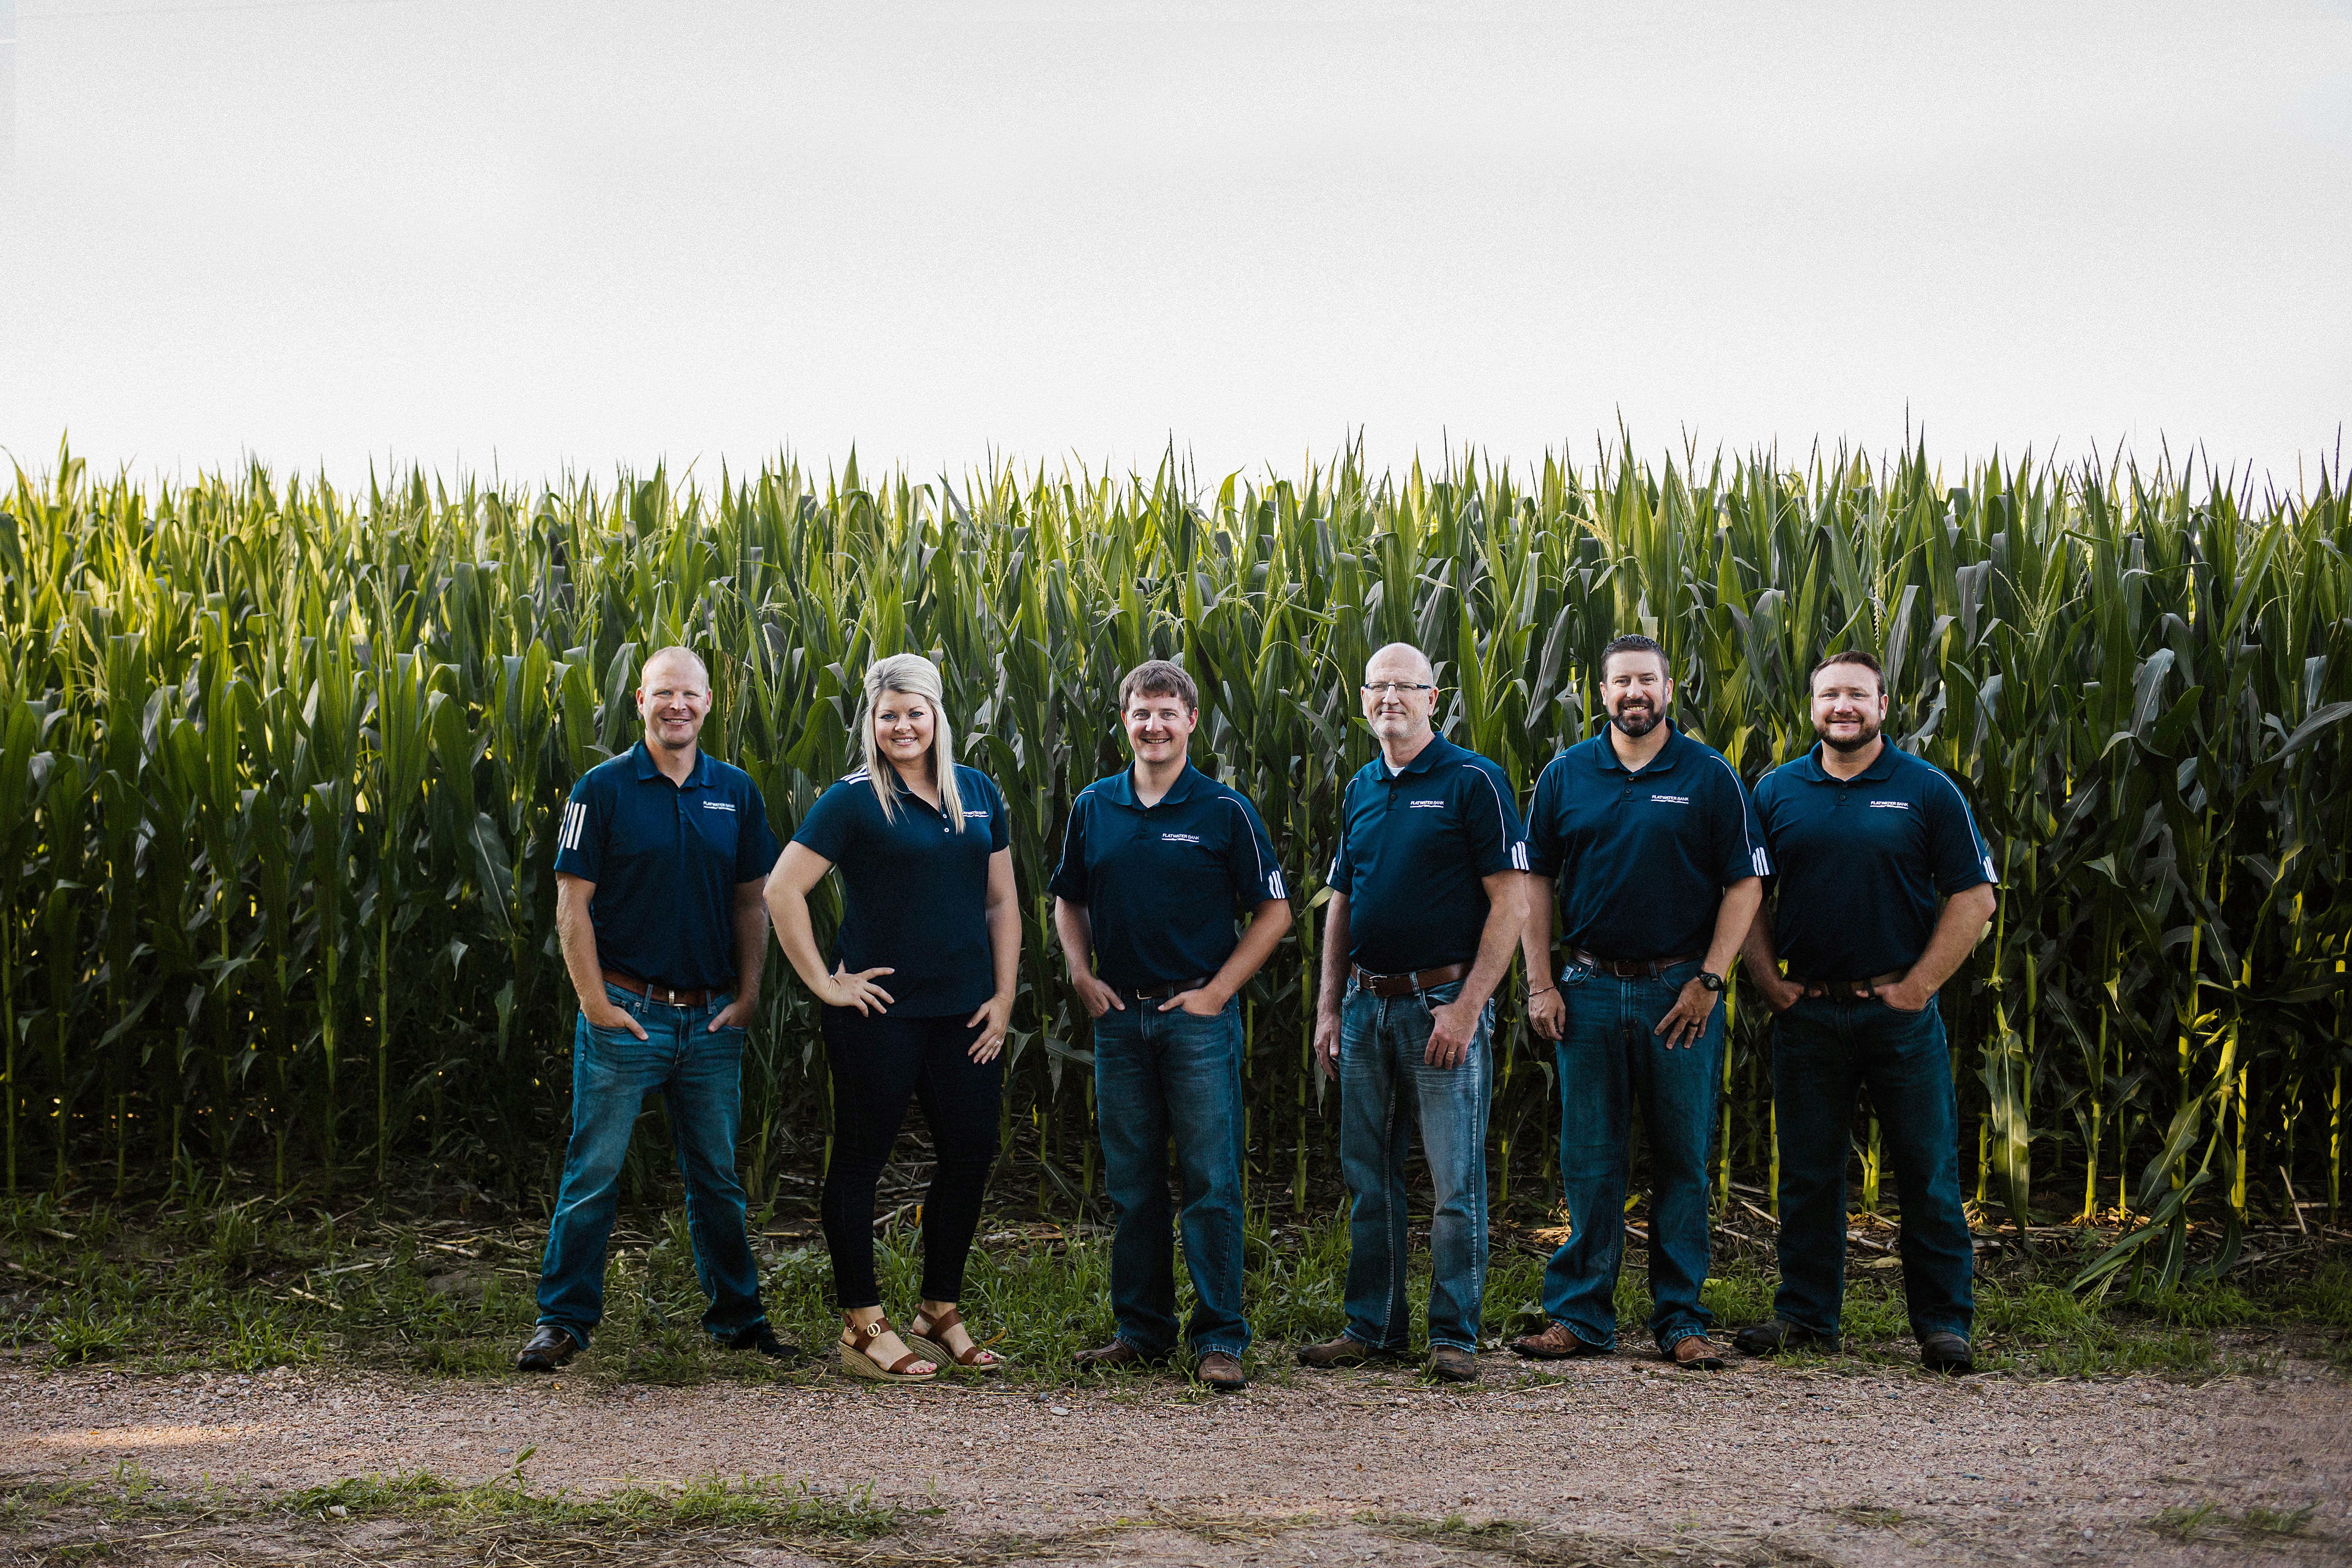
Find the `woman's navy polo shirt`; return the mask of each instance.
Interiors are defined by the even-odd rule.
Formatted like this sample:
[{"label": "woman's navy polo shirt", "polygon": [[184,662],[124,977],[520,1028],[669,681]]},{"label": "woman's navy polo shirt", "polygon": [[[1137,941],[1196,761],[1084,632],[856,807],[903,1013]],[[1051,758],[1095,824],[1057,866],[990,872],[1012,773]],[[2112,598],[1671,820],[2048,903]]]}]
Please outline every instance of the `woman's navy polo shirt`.
[{"label": "woman's navy polo shirt", "polygon": [[601,964],[641,980],[683,989],[731,988],[735,983],[733,898],[738,885],[764,879],[780,853],[759,791],[746,773],[699,752],[695,769],[682,786],[668,780],[642,743],[591,770],[574,784],[561,821],[554,869],[594,884],[589,910]]},{"label": "woman's navy polo shirt", "polygon": [[1343,795],[1340,843],[1327,881],[1349,900],[1350,961],[1369,973],[1395,974],[1473,961],[1477,954],[1490,907],[1482,879],[1501,871],[1526,871],[1528,852],[1510,782],[1497,763],[1434,734],[1402,772],[1391,773],[1383,757],[1377,756],[1350,780]]},{"label": "woman's navy polo shirt", "polygon": [[1722,891],[1736,882],[1771,872],[1768,841],[1745,786],[1723,755],[1670,726],[1666,745],[1639,772],[1626,771],[1606,730],[1557,755],[1540,775],[1528,811],[1532,872],[1559,881],[1561,939],[1568,946],[1613,960],[1636,962],[1702,954],[1711,946]]},{"label": "woman's navy polo shirt", "polygon": [[1149,807],[1134,793],[1131,768],[1090,784],[1074,801],[1060,862],[1050,887],[1055,896],[1089,910],[1097,975],[1108,985],[1134,991],[1215,974],[1238,944],[1234,918],[1237,902],[1248,908],[1288,895],[1263,821],[1244,796],[1187,764],[1167,794]]},{"label": "woman's navy polo shirt", "polygon": [[1863,980],[1908,968],[1925,951],[1939,915],[1939,898],[1998,880],[1991,856],[1957,785],[1934,765],[1887,742],[1868,769],[1852,780],[1839,780],[1820,766],[1818,747],[1765,775],[1755,795],[1777,866],[1773,933],[1790,976],[1815,981]]},{"label": "woman's navy polo shirt", "polygon": [[994,968],[985,914],[989,857],[1009,846],[1009,824],[1002,794],[982,773],[959,763],[956,772],[964,821],[950,825],[892,771],[887,780],[895,789],[896,820],[887,819],[866,771],[861,768],[828,787],[804,816],[792,839],[832,862],[843,879],[845,911],[832,956],[851,973],[884,966],[895,972],[876,981],[894,999],[887,1011],[897,1016],[969,1016],[994,994]]}]

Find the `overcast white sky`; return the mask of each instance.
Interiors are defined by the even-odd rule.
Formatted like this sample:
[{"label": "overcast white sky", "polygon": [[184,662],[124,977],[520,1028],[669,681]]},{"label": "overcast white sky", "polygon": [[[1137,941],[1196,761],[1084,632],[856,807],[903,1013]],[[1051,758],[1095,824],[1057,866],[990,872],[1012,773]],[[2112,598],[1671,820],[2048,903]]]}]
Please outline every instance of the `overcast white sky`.
[{"label": "overcast white sky", "polygon": [[957,468],[989,453],[1148,466],[1171,436],[1206,471],[1295,468],[1360,426],[1375,458],[1399,463],[1452,436],[1524,461],[1565,443],[1583,457],[1622,414],[1643,447],[1899,442],[1907,409],[1937,455],[2195,446],[2293,482],[2296,464],[2336,450],[2352,388],[2352,4],[1416,5],[775,5],[591,0],[0,0],[16,15],[15,165],[0,251],[0,447],[46,468],[62,429],[96,466],[184,472],[247,454],[349,478],[388,458],[534,479],[568,466],[752,459],[777,450]]}]

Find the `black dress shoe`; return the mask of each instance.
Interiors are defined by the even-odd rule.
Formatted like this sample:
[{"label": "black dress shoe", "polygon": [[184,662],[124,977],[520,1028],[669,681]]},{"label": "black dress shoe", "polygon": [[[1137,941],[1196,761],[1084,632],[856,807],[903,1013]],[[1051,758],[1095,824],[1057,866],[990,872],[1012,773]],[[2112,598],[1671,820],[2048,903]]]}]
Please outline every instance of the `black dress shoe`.
[{"label": "black dress shoe", "polygon": [[730,1349],[754,1351],[772,1359],[786,1363],[794,1363],[804,1359],[805,1353],[798,1345],[780,1340],[767,1322],[761,1322],[730,1336],[726,1342]]},{"label": "black dress shoe", "polygon": [[1835,1353],[1841,1346],[1837,1335],[1822,1333],[1777,1319],[1739,1331],[1734,1337],[1734,1346],[1743,1353],[1753,1356],[1769,1356],[1790,1351],[1809,1350]]},{"label": "black dress shoe", "polygon": [[1972,1350],[1969,1341],[1958,1333],[1937,1332],[1925,1336],[1921,1342],[1921,1363],[1927,1370],[1959,1374],[1970,1373],[1973,1370]]},{"label": "black dress shoe", "polygon": [[579,1342],[567,1331],[555,1325],[540,1325],[517,1357],[517,1370],[528,1372],[554,1372],[570,1361],[581,1348]]}]

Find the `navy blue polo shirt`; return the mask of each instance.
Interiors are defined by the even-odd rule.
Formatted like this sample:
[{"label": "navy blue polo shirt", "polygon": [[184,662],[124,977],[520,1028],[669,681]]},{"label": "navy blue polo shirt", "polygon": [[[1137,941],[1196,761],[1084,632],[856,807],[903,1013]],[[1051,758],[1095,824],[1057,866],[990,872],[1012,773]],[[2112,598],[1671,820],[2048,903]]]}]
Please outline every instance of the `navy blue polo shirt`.
[{"label": "navy blue polo shirt", "polygon": [[684,784],[674,784],[658,768],[642,741],[629,751],[592,769],[575,784],[561,820],[554,869],[594,884],[589,908],[601,964],[641,980],[680,989],[731,988],[735,982],[733,900],[738,885],[764,879],[780,853],[761,794],[746,773],[698,751],[694,771]]},{"label": "navy blue polo shirt", "polygon": [[1285,881],[1263,822],[1247,798],[1188,763],[1166,795],[1150,807],[1139,802],[1129,768],[1089,784],[1073,802],[1059,866],[1049,885],[1055,896],[1089,910],[1097,975],[1108,985],[1135,991],[1215,974],[1237,946],[1234,909],[1287,898]]},{"label": "navy blue polo shirt", "polygon": [[874,982],[894,998],[887,1012],[897,1017],[969,1016],[995,992],[992,952],[985,920],[989,857],[1009,846],[1009,820],[1003,797],[992,782],[977,769],[956,766],[962,820],[952,823],[908,787],[893,769],[888,775],[897,810],[887,819],[867,772],[861,768],[825,789],[803,819],[793,838],[833,863],[842,878],[845,911],[831,956],[853,973],[881,966],[896,971]]},{"label": "navy blue polo shirt", "polygon": [[1820,765],[1819,746],[1764,775],[1755,797],[1775,860],[1773,933],[1790,976],[1813,981],[1863,980],[1906,969],[1924,952],[1939,915],[1939,898],[1998,880],[1991,855],[1960,792],[1944,772],[1887,742],[1876,760],[1853,780],[1838,780]]},{"label": "navy blue polo shirt", "polygon": [[1401,773],[1391,773],[1384,757],[1376,757],[1350,780],[1343,795],[1340,841],[1327,881],[1349,899],[1350,961],[1369,973],[1397,973],[1471,962],[1477,952],[1489,909],[1483,876],[1528,869],[1528,852],[1510,783],[1497,763],[1436,735]]},{"label": "navy blue polo shirt", "polygon": [[1539,775],[1529,810],[1530,869],[1558,881],[1561,938],[1568,946],[1612,960],[1646,961],[1705,953],[1711,944],[1722,891],[1738,881],[1770,873],[1767,842],[1746,787],[1722,754],[1670,725],[1666,745],[1639,772],[1626,771],[1606,730],[1557,755]]}]

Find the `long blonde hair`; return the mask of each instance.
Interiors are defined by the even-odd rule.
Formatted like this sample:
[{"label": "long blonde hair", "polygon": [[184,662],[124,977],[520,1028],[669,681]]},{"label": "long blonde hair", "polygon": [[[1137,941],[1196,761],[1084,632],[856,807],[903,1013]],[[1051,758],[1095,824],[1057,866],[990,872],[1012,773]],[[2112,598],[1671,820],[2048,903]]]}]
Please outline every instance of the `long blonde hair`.
[{"label": "long blonde hair", "polygon": [[951,729],[944,710],[942,679],[935,663],[921,655],[908,653],[877,659],[864,672],[865,700],[859,721],[859,742],[862,760],[887,821],[896,821],[896,769],[880,756],[875,735],[873,718],[879,696],[886,691],[924,698],[931,707],[935,731],[929,754],[941,816],[960,833],[965,826],[954,764]]}]

